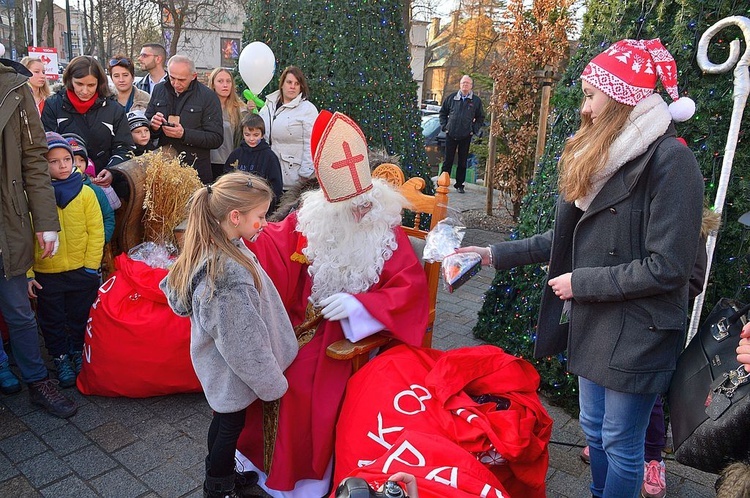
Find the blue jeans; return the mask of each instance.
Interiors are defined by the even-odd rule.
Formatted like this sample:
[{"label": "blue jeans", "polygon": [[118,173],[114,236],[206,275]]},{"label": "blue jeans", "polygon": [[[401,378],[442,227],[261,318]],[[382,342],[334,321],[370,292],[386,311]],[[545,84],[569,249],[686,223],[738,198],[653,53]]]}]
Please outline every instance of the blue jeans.
[{"label": "blue jeans", "polygon": [[589,445],[592,479],[591,492],[594,497],[615,498],[639,498],[643,478],[644,462],[644,442],[651,411],[655,401],[657,393],[637,394],[624,393],[605,388],[583,377],[579,377],[580,423]]},{"label": "blue jeans", "polygon": [[[2,260],[2,255],[0,255],[0,309],[9,329],[10,342],[16,363],[19,368],[24,382],[29,383],[47,378],[48,373],[41,354],[37,324],[35,316],[31,308],[27,292],[27,281],[25,275],[19,275],[8,280],[3,276],[4,270]],[[2,356],[7,357],[3,350]]]}]

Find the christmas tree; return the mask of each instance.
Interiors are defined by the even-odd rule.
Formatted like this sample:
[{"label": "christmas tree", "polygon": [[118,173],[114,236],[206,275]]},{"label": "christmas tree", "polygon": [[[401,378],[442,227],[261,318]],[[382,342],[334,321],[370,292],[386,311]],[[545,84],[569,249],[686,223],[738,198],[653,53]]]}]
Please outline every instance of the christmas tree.
[{"label": "christmas tree", "polygon": [[[421,130],[416,88],[409,64],[409,52],[403,18],[403,2],[380,0],[364,2],[341,1],[311,2],[307,0],[267,0],[247,3],[249,19],[245,25],[244,42],[263,41],[274,51],[278,69],[294,64],[303,70],[311,91],[310,100],[320,109],[344,112],[359,124],[371,148],[383,148],[390,154],[398,154],[406,177],[419,176],[428,178],[427,162]],[[275,81],[266,90],[267,94],[276,89]]]},{"label": "christmas tree", "polygon": [[[696,114],[688,121],[678,125],[678,132],[684,137],[695,154],[705,178],[707,205],[711,206],[716,196],[733,106],[734,76],[732,70],[720,75],[704,74],[697,62],[698,42],[705,31],[723,18],[734,15],[750,16],[750,5],[746,0],[720,1],[716,0],[699,2],[680,0],[680,12],[672,31],[672,44],[670,48],[677,62],[679,87],[682,94],[688,94],[696,103]],[[740,126],[740,134],[733,162],[732,174],[722,213],[722,225],[719,232],[709,282],[705,292],[704,316],[721,297],[734,297],[747,302],[750,298],[750,260],[747,231],[737,220],[744,213],[750,210],[750,143],[746,138],[746,130],[750,129],[750,108],[746,108]],[[740,54],[746,53],[750,49],[737,26],[721,30],[708,45],[709,61],[718,64],[727,60],[731,40],[741,40]]]}]

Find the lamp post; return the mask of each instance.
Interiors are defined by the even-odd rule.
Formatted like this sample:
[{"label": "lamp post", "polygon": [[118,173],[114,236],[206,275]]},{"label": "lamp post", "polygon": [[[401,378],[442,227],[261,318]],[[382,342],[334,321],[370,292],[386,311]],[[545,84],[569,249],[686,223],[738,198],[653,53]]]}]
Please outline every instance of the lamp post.
[{"label": "lamp post", "polygon": [[68,36],[67,34],[66,49],[69,63],[72,58],[72,39],[71,35],[72,31],[71,27],[70,8],[70,4],[69,0],[66,0],[65,6],[66,14],[67,30]]},{"label": "lamp post", "polygon": [[554,70],[553,66],[547,64],[542,71],[534,71],[534,76],[539,79],[542,86],[542,90],[536,147],[534,159],[534,176],[535,176],[544,151],[546,141],[547,125],[552,86],[560,77]]}]

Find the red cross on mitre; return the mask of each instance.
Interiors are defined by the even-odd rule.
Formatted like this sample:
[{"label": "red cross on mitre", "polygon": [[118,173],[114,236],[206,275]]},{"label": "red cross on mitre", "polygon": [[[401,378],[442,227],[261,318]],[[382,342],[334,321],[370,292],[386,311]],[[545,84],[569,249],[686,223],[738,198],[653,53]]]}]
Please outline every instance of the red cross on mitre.
[{"label": "red cross on mitre", "polygon": [[367,142],[361,130],[353,120],[344,114],[338,112],[333,114],[323,111],[319,116],[313,128],[313,160],[320,185],[327,199],[331,202],[339,202],[359,195],[371,189],[372,183],[367,152]]}]

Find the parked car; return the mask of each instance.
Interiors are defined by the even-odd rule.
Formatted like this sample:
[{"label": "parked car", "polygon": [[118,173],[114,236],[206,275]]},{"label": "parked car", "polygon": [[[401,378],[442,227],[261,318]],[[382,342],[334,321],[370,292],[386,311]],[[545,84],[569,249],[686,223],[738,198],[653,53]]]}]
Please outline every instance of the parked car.
[{"label": "parked car", "polygon": [[430,169],[433,174],[437,174],[444,158],[445,150],[446,133],[441,130],[439,115],[435,114],[423,116],[421,125],[425,144],[425,149]]}]

